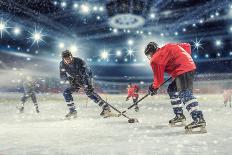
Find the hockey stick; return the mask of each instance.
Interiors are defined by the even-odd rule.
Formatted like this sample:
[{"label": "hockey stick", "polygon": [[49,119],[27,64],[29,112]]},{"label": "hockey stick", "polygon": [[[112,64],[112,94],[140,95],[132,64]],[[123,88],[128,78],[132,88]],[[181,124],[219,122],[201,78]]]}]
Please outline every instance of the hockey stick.
[{"label": "hockey stick", "polygon": [[[130,109],[136,105],[148,96],[149,96],[148,92],[146,95],[141,98],[141,99],[134,103],[125,110],[121,113],[123,114],[124,113],[126,113],[126,111]],[[158,89],[171,79],[173,78],[171,77],[170,77],[160,85]]]},{"label": "hockey stick", "polygon": [[109,106],[117,112],[120,114],[117,116],[121,116],[121,115],[128,119],[129,124],[130,123],[134,123],[139,121],[135,118],[131,118],[126,115],[110,104],[106,102],[107,105]]}]

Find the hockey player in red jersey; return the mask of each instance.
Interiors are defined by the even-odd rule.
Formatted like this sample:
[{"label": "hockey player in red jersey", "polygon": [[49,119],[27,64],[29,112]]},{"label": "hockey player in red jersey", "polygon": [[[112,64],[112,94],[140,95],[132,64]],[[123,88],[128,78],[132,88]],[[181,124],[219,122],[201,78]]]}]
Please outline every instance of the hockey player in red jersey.
[{"label": "hockey player in red jersey", "polygon": [[[127,102],[130,98],[131,96],[133,100],[133,104],[134,103],[138,101],[139,93],[138,95],[139,89],[138,85],[134,84],[133,86],[130,82],[128,85],[127,91],[128,93],[126,100]],[[139,108],[137,104],[136,103],[135,110],[137,113],[139,110]]]},{"label": "hockey player in red jersey", "polygon": [[201,110],[199,110],[197,98],[193,94],[193,84],[194,76],[196,68],[195,64],[191,56],[191,48],[190,44],[186,43],[171,43],[159,48],[157,43],[151,42],[147,45],[145,50],[145,54],[150,60],[150,64],[153,71],[154,77],[154,81],[149,87],[149,94],[153,95],[157,94],[158,87],[164,82],[164,72],[168,73],[173,79],[172,83],[168,87],[167,91],[170,97],[171,103],[173,107],[174,114],[177,116],[169,121],[169,124],[173,126],[180,126],[177,124],[182,123],[184,126],[186,118],[183,113],[182,107],[181,103],[183,103],[188,111],[189,111],[192,118],[193,122],[185,126],[186,133],[193,132],[194,127],[201,130],[197,131],[202,133],[207,132],[205,128],[206,124]]},{"label": "hockey player in red jersey", "polygon": [[227,106],[227,102],[229,102],[231,108],[231,100],[232,90],[228,89],[226,89],[223,91],[224,103],[225,108]]}]

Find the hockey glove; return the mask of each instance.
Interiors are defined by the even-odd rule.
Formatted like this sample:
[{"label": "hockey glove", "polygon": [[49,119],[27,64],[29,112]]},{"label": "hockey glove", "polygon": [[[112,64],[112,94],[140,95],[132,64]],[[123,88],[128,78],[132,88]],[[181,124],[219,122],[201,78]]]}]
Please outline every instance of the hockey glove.
[{"label": "hockey glove", "polygon": [[149,87],[148,92],[148,94],[152,96],[157,94],[158,89],[154,89],[153,86],[153,85],[152,83]]},{"label": "hockey glove", "polygon": [[75,78],[71,77],[66,78],[69,80],[67,80],[71,85],[75,85]]},{"label": "hockey glove", "polygon": [[129,99],[129,97],[127,97],[125,101],[128,101]]}]

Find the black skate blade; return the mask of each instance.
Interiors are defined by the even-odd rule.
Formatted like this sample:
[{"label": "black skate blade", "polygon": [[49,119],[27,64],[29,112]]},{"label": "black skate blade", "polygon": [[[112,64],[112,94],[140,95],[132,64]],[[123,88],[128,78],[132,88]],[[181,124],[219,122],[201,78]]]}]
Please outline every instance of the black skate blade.
[{"label": "black skate blade", "polygon": [[182,121],[184,122],[178,122],[173,124],[169,123],[170,126],[173,127],[182,127],[186,126],[186,121]]}]

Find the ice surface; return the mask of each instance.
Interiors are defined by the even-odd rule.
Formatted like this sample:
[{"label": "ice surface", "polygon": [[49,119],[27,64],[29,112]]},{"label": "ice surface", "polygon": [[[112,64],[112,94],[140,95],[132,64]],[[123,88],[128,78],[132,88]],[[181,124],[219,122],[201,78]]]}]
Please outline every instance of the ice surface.
[{"label": "ice surface", "polygon": [[[118,118],[110,118],[104,119],[99,116],[101,109],[96,105],[84,96],[79,96],[75,94],[75,99],[78,104],[78,118],[74,120],[63,120],[64,116],[67,112],[67,108],[64,102],[61,94],[42,94],[37,96],[41,113],[38,116],[34,111],[33,103],[29,102],[25,105],[25,114],[20,114],[16,113],[16,107],[20,100],[21,94],[9,94],[1,93],[0,98],[0,155],[80,155],[85,154],[114,155],[123,154],[136,155],[148,154],[155,155],[180,155],[211,154],[219,155],[226,154],[231,154],[232,138],[232,108],[224,108],[222,95],[197,95],[200,102],[201,109],[203,109],[207,125],[208,133],[199,135],[185,135],[183,127],[175,128],[168,127],[168,120],[174,117],[169,100],[167,95],[161,95],[153,97],[149,97],[140,104],[140,111],[137,113],[132,110],[127,113],[130,117],[136,117],[140,122],[136,124],[128,124],[126,119],[122,117]],[[125,95],[108,95],[107,100],[118,108],[122,110],[130,105],[132,101],[125,103]],[[192,120],[186,110],[184,110],[188,123]],[[105,100],[107,95],[102,95]]]}]

